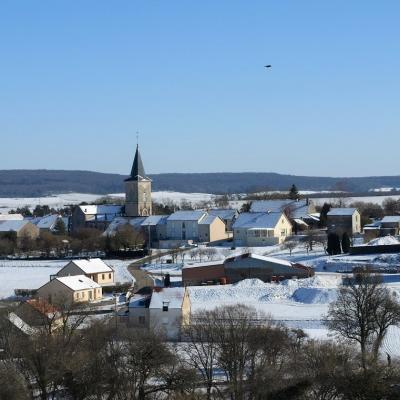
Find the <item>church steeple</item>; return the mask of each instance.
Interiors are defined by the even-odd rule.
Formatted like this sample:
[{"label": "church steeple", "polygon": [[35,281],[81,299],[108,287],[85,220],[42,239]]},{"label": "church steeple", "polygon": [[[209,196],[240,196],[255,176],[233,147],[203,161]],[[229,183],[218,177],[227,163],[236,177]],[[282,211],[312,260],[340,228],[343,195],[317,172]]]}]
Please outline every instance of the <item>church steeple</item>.
[{"label": "church steeple", "polygon": [[139,150],[139,146],[137,144],[134,161],[132,167],[130,176],[125,181],[125,190],[126,196],[125,213],[127,217],[146,216],[151,215],[152,211],[151,188],[151,179],[147,177],[145,171]]},{"label": "church steeple", "polygon": [[146,176],[144,167],[139,150],[139,145],[137,144],[134,160],[131,171],[130,176],[126,181],[137,181],[145,179],[145,180],[149,180],[148,176],[147,178]]}]

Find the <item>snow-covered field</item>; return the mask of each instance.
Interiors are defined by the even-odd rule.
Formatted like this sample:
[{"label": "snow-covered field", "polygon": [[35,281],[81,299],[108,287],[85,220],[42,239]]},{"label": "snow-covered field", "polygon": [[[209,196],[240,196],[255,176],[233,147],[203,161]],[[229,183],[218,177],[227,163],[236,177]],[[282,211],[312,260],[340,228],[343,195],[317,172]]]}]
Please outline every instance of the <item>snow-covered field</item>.
[{"label": "snow-covered field", "polygon": [[[49,281],[51,275],[57,274],[60,269],[68,263],[68,261],[62,260],[47,261],[9,260],[0,260],[0,299],[5,299],[14,296],[14,289],[36,289]],[[105,262],[114,268],[115,272],[115,282],[125,283],[126,282],[133,282],[133,278],[127,269],[133,260],[106,260]]]},{"label": "snow-covered field", "polygon": [[[106,195],[74,193],[68,193],[51,196],[30,198],[0,198],[0,213],[7,213],[11,210],[20,207],[28,207],[33,208],[37,205],[47,205],[54,208],[62,208],[69,205],[76,205],[82,202],[92,203],[101,198],[107,196],[121,198],[125,197],[125,193],[118,193]],[[195,205],[205,201],[209,202],[214,200],[216,196],[212,194],[198,193],[185,193],[177,192],[162,191],[158,192],[153,192],[152,195],[153,200],[159,203],[164,204],[171,200],[174,204],[179,204],[183,201],[188,202]]]},{"label": "snow-covered field", "polygon": [[[61,208],[66,206],[79,204],[82,202],[92,203],[101,198],[108,195],[73,193],[68,193],[51,196],[30,198],[0,198],[0,213],[7,213],[12,209],[25,206],[32,208],[38,205],[47,205],[54,208]],[[183,202],[191,203],[195,206],[201,203],[214,201],[217,196],[213,194],[201,193],[187,193],[168,191],[152,192],[152,198],[159,203],[164,204],[170,201],[176,204]],[[393,195],[375,196],[374,195],[362,197],[343,197],[344,202],[348,204],[355,201],[371,202],[379,204],[382,204],[385,199],[389,198],[400,199],[400,195]],[[337,198],[320,197],[312,199],[317,205],[321,205],[325,202],[334,202],[338,200]],[[240,208],[245,201],[240,200],[230,201],[230,207],[236,208]],[[124,198],[125,193],[115,193],[108,196],[120,198]],[[303,195],[310,194],[315,194],[315,192],[309,191],[302,191]]]}]

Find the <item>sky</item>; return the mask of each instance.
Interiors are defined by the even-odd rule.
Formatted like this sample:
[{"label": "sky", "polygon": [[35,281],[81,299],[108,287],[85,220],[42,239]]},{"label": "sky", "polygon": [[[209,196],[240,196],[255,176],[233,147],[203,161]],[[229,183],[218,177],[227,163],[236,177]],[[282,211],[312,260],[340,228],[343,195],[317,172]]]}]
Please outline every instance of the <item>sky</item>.
[{"label": "sky", "polygon": [[399,134],[400,58],[400,1],[338,0],[333,1],[289,0],[204,0],[200,1],[102,0],[69,1],[63,0],[1,0],[0,5],[0,149],[0,169],[53,169],[84,170],[128,174],[132,164],[138,130],[141,153],[147,173],[180,172],[232,172],[253,171],[315,176],[343,176],[398,175]]}]

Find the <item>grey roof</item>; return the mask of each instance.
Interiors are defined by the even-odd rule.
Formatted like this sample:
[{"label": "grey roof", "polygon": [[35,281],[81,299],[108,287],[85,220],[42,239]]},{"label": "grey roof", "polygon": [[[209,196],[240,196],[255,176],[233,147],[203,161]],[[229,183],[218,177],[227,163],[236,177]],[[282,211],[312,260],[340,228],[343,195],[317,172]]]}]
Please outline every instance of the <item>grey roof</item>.
[{"label": "grey roof", "polygon": [[357,210],[356,208],[333,208],[326,214],[329,216],[350,216],[354,214]]},{"label": "grey roof", "polygon": [[168,221],[198,221],[207,214],[206,213],[205,211],[196,210],[194,211],[178,211],[174,213],[167,218]]},{"label": "grey roof", "polygon": [[237,210],[233,209],[211,209],[207,212],[211,215],[214,215],[220,217],[221,219],[228,220],[233,219],[237,214]]},{"label": "grey roof", "polygon": [[141,226],[154,226],[161,225],[165,224],[168,217],[167,215],[154,215],[146,218],[141,224]]},{"label": "grey roof", "polygon": [[233,228],[248,228],[246,229],[255,228],[275,228],[275,227],[279,221],[283,214],[282,212],[275,212],[277,213],[271,212],[273,213],[243,213],[239,215],[239,216],[233,225]]},{"label": "grey roof", "polygon": [[13,231],[17,232],[21,229],[27,224],[31,222],[25,220],[19,221],[21,220],[6,220],[4,221],[0,221],[0,232],[6,232]]},{"label": "grey roof", "polygon": [[130,177],[125,180],[128,181],[149,180],[149,179],[146,175],[144,167],[139,150],[139,146],[137,145],[135,156],[131,171]]}]

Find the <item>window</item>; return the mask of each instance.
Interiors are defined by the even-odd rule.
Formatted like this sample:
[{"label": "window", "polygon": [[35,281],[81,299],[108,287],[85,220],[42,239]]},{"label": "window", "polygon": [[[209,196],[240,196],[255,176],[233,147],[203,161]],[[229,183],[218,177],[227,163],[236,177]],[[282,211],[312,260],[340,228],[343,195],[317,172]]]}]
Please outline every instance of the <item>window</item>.
[{"label": "window", "polygon": [[286,235],[286,229],[282,229],[284,230],[281,230],[281,237],[285,237]]},{"label": "window", "polygon": [[163,301],[163,312],[168,312],[169,308],[169,301]]},{"label": "window", "polygon": [[102,280],[106,279],[105,278],[105,274],[102,274]]},{"label": "window", "polygon": [[112,278],[112,274],[110,272],[109,277],[110,280]]},{"label": "window", "polygon": [[138,319],[139,324],[144,325],[145,323],[145,316],[139,316]]}]

